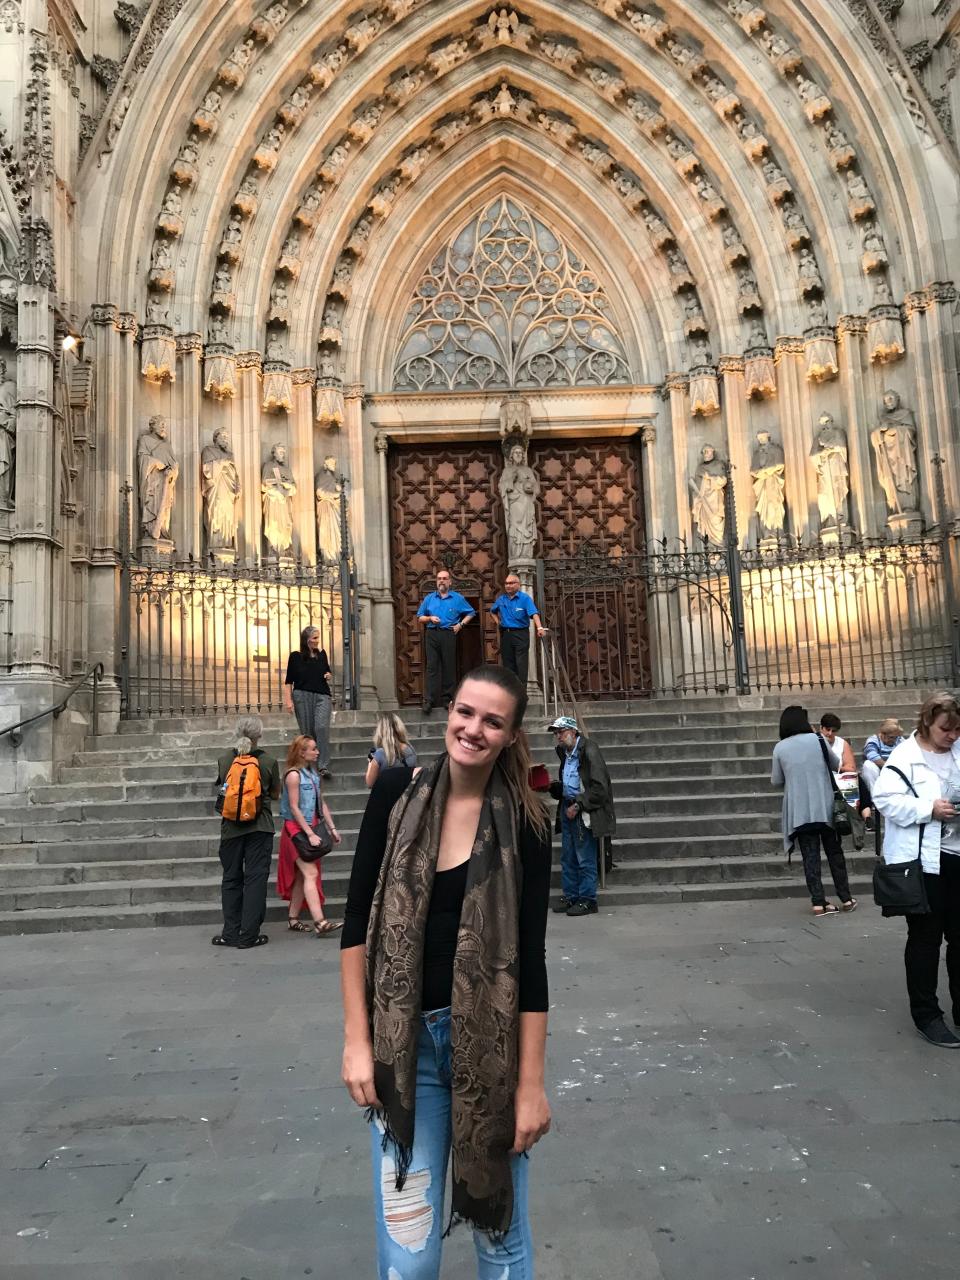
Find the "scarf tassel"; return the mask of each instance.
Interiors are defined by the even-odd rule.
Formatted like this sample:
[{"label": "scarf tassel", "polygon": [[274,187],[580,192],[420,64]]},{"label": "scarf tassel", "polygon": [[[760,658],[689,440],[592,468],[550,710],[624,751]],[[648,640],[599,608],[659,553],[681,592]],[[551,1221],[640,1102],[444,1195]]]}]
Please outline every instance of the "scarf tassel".
[{"label": "scarf tassel", "polygon": [[403,1191],[412,1160],[413,1148],[402,1143],[393,1130],[387,1111],[370,1106],[366,1109],[365,1116],[367,1123],[379,1122],[383,1129],[381,1145],[382,1152],[386,1153],[388,1148],[392,1148],[396,1169],[396,1191]]}]

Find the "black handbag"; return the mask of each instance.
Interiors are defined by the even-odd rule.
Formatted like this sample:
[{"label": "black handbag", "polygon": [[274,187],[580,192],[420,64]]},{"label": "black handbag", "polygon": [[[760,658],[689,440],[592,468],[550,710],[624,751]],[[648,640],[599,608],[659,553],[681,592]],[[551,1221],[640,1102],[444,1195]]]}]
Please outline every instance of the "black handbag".
[{"label": "black handbag", "polygon": [[[873,877],[874,902],[882,908],[884,917],[911,914],[928,914],[930,909],[925,886],[922,863],[922,842],[926,823],[919,825],[918,857],[907,863],[886,864],[878,851]],[[884,766],[902,778],[910,792],[918,799],[918,794],[912,783],[898,767],[889,765]]]},{"label": "black handbag", "polygon": [[863,849],[865,842],[865,825],[862,818],[849,804],[837,786],[835,776],[823,738],[818,733],[817,737],[830,780],[833,793],[832,809],[833,829],[839,837],[852,836],[854,848],[858,850]]},{"label": "black handbag", "polygon": [[319,845],[314,846],[310,841],[306,833],[300,830],[291,838],[296,850],[298,858],[305,862],[314,862],[331,852],[333,845],[332,837],[326,823],[322,817],[318,817],[317,821],[313,828],[313,833],[321,839]]}]

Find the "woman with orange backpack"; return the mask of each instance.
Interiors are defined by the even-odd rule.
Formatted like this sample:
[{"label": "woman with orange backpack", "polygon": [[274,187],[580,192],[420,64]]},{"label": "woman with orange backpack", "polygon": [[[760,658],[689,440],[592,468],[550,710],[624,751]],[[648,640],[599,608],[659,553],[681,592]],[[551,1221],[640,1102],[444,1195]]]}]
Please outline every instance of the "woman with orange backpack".
[{"label": "woman with orange backpack", "polygon": [[308,933],[309,927],[298,918],[306,900],[317,936],[333,932],[342,927],[342,922],[328,920],[323,912],[324,900],[320,871],[320,859],[341,840],[322,792],[322,786],[316,770],[318,747],[312,736],[300,735],[290,745],[285,766],[279,812],[283,820],[278,868],[278,891],[281,897],[289,901],[288,930]]}]

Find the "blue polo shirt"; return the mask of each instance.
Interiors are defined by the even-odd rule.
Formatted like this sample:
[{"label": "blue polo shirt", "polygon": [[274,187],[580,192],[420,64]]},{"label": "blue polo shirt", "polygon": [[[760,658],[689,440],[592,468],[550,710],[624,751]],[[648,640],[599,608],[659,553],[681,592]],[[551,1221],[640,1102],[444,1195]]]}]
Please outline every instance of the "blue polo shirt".
[{"label": "blue polo shirt", "polygon": [[449,629],[459,622],[473,616],[474,610],[460,593],[451,590],[445,597],[436,592],[432,592],[425,598],[418,611],[417,617],[434,616],[441,618],[440,626],[435,623],[427,623],[427,629]]},{"label": "blue polo shirt", "polygon": [[539,612],[531,597],[523,591],[518,591],[513,598],[505,593],[500,594],[490,608],[490,612],[499,616],[500,627],[506,629],[527,630],[531,619]]}]

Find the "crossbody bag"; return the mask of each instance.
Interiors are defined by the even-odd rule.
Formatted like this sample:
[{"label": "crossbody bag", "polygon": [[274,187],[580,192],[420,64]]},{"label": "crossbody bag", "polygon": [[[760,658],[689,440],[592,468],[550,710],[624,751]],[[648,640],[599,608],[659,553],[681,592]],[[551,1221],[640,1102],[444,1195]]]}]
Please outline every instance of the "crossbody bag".
[{"label": "crossbody bag", "polygon": [[[883,909],[883,916],[914,914],[928,914],[930,910],[923,876],[922,855],[922,843],[926,824],[920,824],[917,859],[904,863],[886,864],[878,850],[873,876],[874,902]],[[889,764],[884,767],[902,778],[911,794],[919,799],[918,793],[910,780],[902,770]]]}]

